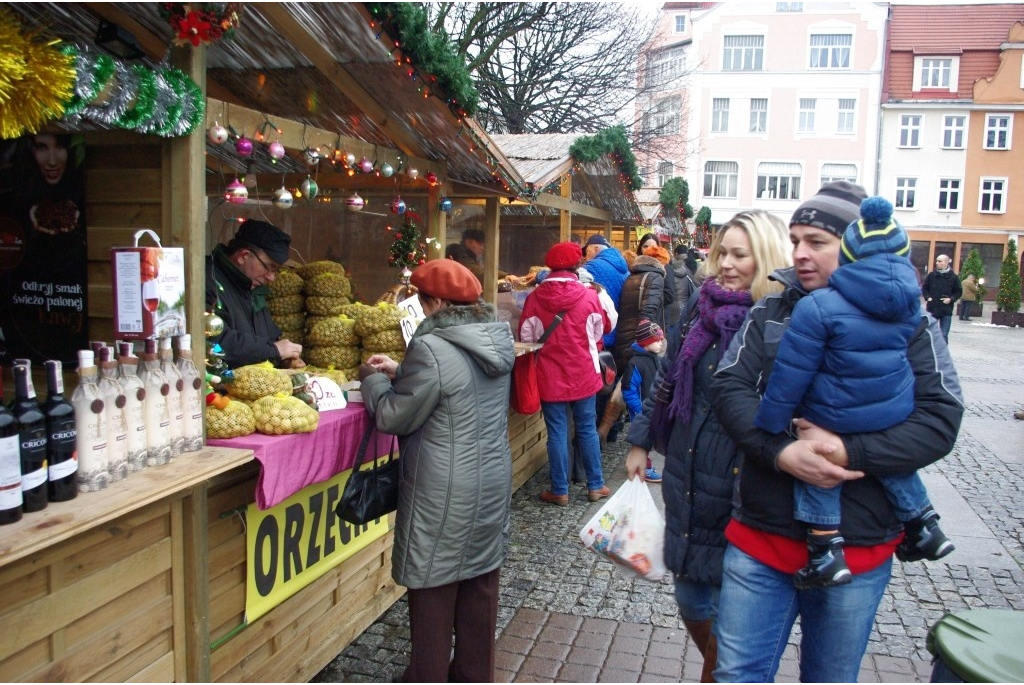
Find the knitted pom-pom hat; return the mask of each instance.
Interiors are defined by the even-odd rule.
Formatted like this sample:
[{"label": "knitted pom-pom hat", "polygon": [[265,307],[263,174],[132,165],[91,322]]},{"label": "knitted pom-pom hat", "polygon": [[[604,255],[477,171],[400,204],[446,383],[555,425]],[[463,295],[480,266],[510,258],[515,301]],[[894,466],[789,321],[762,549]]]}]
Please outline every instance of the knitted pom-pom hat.
[{"label": "knitted pom-pom hat", "polygon": [[860,206],[861,218],[850,223],[841,238],[839,261],[841,265],[850,263],[877,254],[887,253],[907,257],[910,252],[910,242],[908,234],[892,216],[893,205],[883,197],[873,196],[864,200]]}]

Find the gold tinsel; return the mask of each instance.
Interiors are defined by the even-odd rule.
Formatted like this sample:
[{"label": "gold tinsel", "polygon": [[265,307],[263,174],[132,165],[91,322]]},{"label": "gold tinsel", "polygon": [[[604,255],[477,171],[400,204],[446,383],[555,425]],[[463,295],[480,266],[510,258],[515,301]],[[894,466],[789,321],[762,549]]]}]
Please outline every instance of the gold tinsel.
[{"label": "gold tinsel", "polygon": [[18,30],[16,21],[5,13],[0,16],[0,34],[9,39],[0,44],[0,67],[22,60],[25,66],[21,78],[10,81],[13,89],[8,98],[0,101],[0,138],[16,138],[26,132],[35,133],[48,121],[59,118],[63,115],[65,103],[71,99],[76,75],[74,58],[63,54],[54,47],[61,41],[41,39],[38,32],[23,33]]},{"label": "gold tinsel", "polygon": [[0,106],[15,93],[14,84],[25,76],[26,69],[25,58],[22,49],[25,41],[20,33],[18,24],[7,10],[0,8]]}]

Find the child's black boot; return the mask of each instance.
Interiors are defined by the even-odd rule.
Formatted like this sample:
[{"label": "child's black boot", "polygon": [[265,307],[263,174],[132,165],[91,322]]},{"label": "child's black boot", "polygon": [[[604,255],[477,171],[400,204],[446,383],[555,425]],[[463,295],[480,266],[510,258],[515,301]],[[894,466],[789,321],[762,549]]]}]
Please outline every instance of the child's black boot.
[{"label": "child's black boot", "polygon": [[809,555],[808,565],[798,571],[794,576],[794,585],[799,589],[822,588],[846,584],[852,581],[852,575],[846,563],[843,548],[843,537],[838,534],[813,534],[809,533],[807,537],[807,543]]},{"label": "child's black boot", "polygon": [[938,525],[939,516],[930,505],[920,516],[904,524],[905,532],[905,538],[896,549],[896,556],[900,561],[909,562],[924,560],[937,560],[951,553],[955,548],[954,544],[949,540]]}]

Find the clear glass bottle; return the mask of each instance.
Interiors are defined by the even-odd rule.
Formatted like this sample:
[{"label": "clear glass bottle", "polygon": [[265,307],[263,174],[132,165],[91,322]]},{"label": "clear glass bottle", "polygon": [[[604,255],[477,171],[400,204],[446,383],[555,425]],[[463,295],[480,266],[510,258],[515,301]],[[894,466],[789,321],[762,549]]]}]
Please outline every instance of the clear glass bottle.
[{"label": "clear glass bottle", "polygon": [[79,464],[76,479],[80,492],[92,492],[106,489],[109,481],[107,453],[107,442],[109,430],[109,422],[105,403],[98,385],[98,370],[94,362],[94,353],[90,350],[80,350],[78,354],[79,366],[78,370],[79,382],[72,395],[71,401],[74,406],[77,432],[77,449]]},{"label": "clear glass bottle", "polygon": [[130,473],[140,471],[147,467],[147,435],[145,413],[145,403],[146,391],[143,383],[138,375],[139,359],[134,356],[131,343],[119,343],[118,367],[119,381],[124,391],[126,400],[125,413],[128,431],[127,442],[128,469]]},{"label": "clear glass bottle", "polygon": [[0,525],[13,524],[22,519],[22,505],[21,474],[18,421],[3,403],[2,392],[2,377],[0,377]]},{"label": "clear glass bottle", "polygon": [[178,337],[178,353],[177,366],[184,383],[182,394],[182,407],[184,415],[184,423],[185,451],[197,451],[202,449],[204,443],[203,422],[204,401],[203,392],[204,379],[192,360],[191,335],[186,334]]},{"label": "clear glass bottle", "polygon": [[159,349],[160,369],[168,381],[169,391],[167,398],[167,403],[170,421],[170,427],[172,458],[181,455],[184,450],[185,437],[184,432],[184,413],[182,399],[184,384],[180,371],[174,362],[171,338],[167,337],[160,339]]},{"label": "clear glass bottle", "polygon": [[77,431],[73,406],[64,396],[62,364],[59,360],[50,360],[45,362],[47,378],[47,397],[43,407],[47,426],[48,498],[51,502],[67,501],[76,498],[78,491],[75,480],[78,468],[77,447]]},{"label": "clear glass bottle", "polygon": [[46,418],[37,400],[29,366],[19,364],[14,366],[15,402],[12,411],[19,424],[20,455],[23,508],[24,513],[40,511],[47,507],[47,443]]},{"label": "clear glass bottle", "polygon": [[169,463],[171,456],[170,420],[167,402],[169,391],[169,383],[161,370],[156,348],[156,340],[145,340],[145,349],[139,374],[146,391],[144,410],[147,438],[147,466],[155,466]]},{"label": "clear glass bottle", "polygon": [[105,346],[100,349],[100,373],[98,386],[106,404],[108,415],[108,473],[110,483],[123,481],[128,476],[128,427],[125,414],[126,400],[125,393],[118,380],[118,363],[113,357],[113,348]]}]

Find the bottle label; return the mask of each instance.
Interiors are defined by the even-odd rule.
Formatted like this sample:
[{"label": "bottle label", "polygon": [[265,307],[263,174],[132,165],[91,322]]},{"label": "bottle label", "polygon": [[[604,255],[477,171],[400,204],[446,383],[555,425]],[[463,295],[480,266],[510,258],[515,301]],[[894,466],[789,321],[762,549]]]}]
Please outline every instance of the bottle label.
[{"label": "bottle label", "polygon": [[47,482],[47,466],[45,460],[41,468],[22,475],[22,490],[25,491],[31,490]]},{"label": "bottle label", "polygon": [[78,469],[78,463],[77,454],[73,454],[72,458],[49,466],[49,481],[55,481],[75,473]]},{"label": "bottle label", "polygon": [[19,436],[15,436],[0,438],[0,510],[11,510],[21,506],[23,501],[21,485],[21,478],[19,448]]}]

